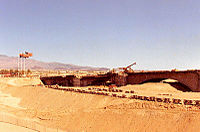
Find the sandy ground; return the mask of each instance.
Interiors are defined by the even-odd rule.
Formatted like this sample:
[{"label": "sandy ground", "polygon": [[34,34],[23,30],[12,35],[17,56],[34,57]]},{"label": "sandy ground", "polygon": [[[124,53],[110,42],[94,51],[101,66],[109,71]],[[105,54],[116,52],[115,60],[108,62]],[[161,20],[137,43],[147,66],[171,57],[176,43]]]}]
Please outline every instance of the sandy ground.
[{"label": "sandy ground", "polygon": [[0,131],[3,132],[37,132],[33,130],[31,130],[27,128],[22,127],[7,123],[1,122],[0,123]]},{"label": "sandy ground", "polygon": [[[192,132],[200,130],[200,108],[193,106],[189,106],[174,104],[170,104],[130,99],[125,99],[99,95],[95,95],[57,90],[31,85],[39,84],[41,80],[35,79],[20,79],[14,78],[10,79],[6,78],[0,78],[0,110],[20,117],[29,118],[37,121],[46,126],[61,129],[68,131],[106,131],[116,132],[117,131],[152,132],[158,132],[162,131],[167,132],[169,131],[174,132],[181,131]],[[158,83],[148,83],[141,85],[130,85],[119,88],[121,89],[134,90],[137,94],[146,95],[168,96],[195,99],[200,97],[200,93],[182,92],[175,89],[168,84]],[[6,97],[7,101],[3,101]]]},{"label": "sandy ground", "polygon": [[162,97],[171,97],[183,99],[195,99],[200,100],[200,93],[196,92],[183,92],[178,90],[170,85],[171,84],[165,83],[145,83],[147,84],[139,85],[128,85],[120,88],[123,89],[130,90],[134,90],[136,94],[151,96]]}]

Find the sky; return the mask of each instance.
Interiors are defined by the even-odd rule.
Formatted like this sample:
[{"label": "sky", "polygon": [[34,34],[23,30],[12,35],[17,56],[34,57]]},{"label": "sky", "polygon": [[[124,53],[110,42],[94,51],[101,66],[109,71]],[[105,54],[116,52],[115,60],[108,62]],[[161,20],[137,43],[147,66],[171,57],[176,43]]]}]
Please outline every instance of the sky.
[{"label": "sky", "polygon": [[17,56],[21,52],[27,51],[33,53],[33,59],[48,62],[59,62],[84,66],[89,66],[115,68],[128,65],[134,62],[138,63],[132,69],[144,70],[177,69],[200,69],[200,0],[0,0],[0,54],[11,56]]}]

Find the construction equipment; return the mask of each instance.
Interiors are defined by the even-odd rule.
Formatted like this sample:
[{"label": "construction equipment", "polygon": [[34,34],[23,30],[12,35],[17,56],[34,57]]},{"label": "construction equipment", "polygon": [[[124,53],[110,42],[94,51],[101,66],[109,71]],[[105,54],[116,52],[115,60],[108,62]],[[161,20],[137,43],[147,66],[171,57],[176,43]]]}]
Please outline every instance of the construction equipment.
[{"label": "construction equipment", "polygon": [[126,67],[120,67],[119,69],[124,71],[126,73],[132,71],[134,71],[130,68],[134,65],[136,65],[136,62],[135,62],[131,64]]}]

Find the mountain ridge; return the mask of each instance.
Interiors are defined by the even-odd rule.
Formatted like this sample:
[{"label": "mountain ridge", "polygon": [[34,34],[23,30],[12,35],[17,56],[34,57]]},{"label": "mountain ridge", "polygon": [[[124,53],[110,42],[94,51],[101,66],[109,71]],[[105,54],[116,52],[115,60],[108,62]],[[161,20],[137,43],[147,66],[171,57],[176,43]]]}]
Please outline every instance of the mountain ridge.
[{"label": "mountain ridge", "polygon": [[[108,68],[102,67],[83,66],[76,65],[72,64],[67,64],[59,62],[46,62],[40,61],[33,59],[26,59],[26,69],[43,70],[91,70],[98,70],[102,71],[109,70]],[[17,69],[18,65],[18,57],[9,56],[0,54],[0,69]],[[20,64],[21,66],[21,63]]]}]

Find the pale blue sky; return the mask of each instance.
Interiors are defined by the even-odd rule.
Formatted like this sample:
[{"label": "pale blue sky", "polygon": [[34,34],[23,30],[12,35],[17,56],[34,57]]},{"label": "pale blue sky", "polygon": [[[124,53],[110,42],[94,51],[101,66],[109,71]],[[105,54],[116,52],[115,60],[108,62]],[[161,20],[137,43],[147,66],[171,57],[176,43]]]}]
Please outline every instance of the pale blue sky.
[{"label": "pale blue sky", "polygon": [[124,66],[136,61],[137,63],[136,69],[170,69],[174,68],[183,69],[191,68],[200,69],[200,0],[0,0],[0,54],[15,56],[21,51],[29,51],[34,53],[33,59],[50,62],[54,61],[73,64],[103,67],[113,67]]}]

